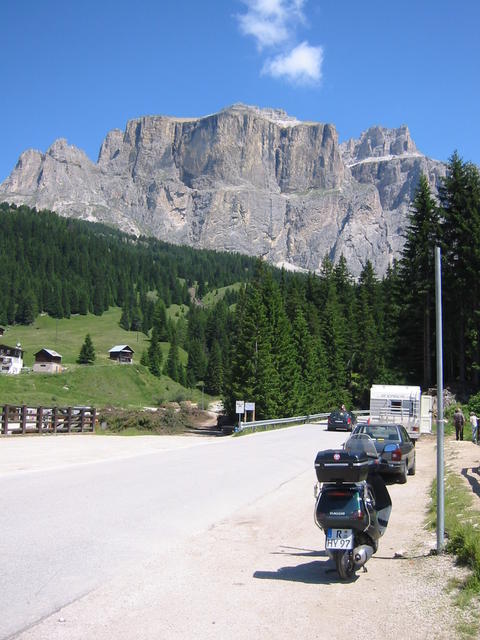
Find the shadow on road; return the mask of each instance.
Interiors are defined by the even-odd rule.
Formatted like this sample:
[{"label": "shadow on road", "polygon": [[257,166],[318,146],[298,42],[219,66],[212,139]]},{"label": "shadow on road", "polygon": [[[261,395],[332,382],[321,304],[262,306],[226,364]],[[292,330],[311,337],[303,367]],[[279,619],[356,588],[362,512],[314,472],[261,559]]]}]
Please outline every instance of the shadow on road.
[{"label": "shadow on road", "polygon": [[294,566],[289,566],[281,567],[276,571],[255,571],[253,577],[259,579],[280,580],[310,584],[328,584],[341,582],[339,577],[330,560],[327,559],[323,561],[315,561]]},{"label": "shadow on road", "polygon": [[[474,467],[472,468],[465,468],[461,470],[462,475],[466,478],[469,483],[471,487],[473,492],[480,498],[480,467]],[[474,474],[476,474],[477,478]]]},{"label": "shadow on road", "polygon": [[[274,571],[255,571],[253,577],[258,579],[281,580],[311,584],[334,584],[342,582],[337,573],[333,563],[328,557],[324,550],[314,550],[285,546],[280,546],[281,551],[274,551],[270,555],[279,555],[287,557],[304,557],[319,558],[323,559],[301,564],[281,567]],[[406,560],[410,561],[430,556],[431,552],[414,556],[373,556],[372,560],[389,560],[393,561]],[[355,581],[362,573],[361,569],[350,581]]]},{"label": "shadow on road", "polygon": [[280,549],[288,550],[288,552],[282,551],[272,552],[272,555],[278,555],[300,557],[318,557],[323,559],[320,561],[314,561],[297,565],[280,567],[275,571],[255,571],[253,577],[257,579],[280,580],[310,584],[335,584],[341,582],[333,563],[327,556],[325,551],[320,551],[284,546]]},{"label": "shadow on road", "polygon": [[294,547],[284,546],[280,546],[281,551],[275,551],[270,555],[284,555],[302,557],[327,557],[326,551],[322,550],[313,550]]}]

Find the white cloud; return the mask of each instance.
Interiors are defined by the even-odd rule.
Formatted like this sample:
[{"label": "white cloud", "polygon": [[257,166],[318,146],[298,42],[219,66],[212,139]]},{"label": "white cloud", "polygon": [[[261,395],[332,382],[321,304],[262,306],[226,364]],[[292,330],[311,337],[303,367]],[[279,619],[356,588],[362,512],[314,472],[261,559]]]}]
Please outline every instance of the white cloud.
[{"label": "white cloud", "polygon": [[307,42],[303,42],[289,52],[278,55],[272,59],[266,61],[262,70],[262,73],[270,75],[275,78],[285,78],[291,82],[301,84],[316,84],[321,80],[322,76],[323,48],[320,46],[311,46]]},{"label": "white cloud", "polygon": [[305,0],[243,0],[247,8],[247,13],[237,16],[242,34],[253,36],[259,49],[275,46],[286,42],[292,37],[296,24],[304,21],[302,10]]},{"label": "white cloud", "polygon": [[260,52],[269,48],[273,57],[267,59],[263,66],[262,73],[267,74],[275,78],[282,78],[296,84],[316,84],[321,80],[322,74],[323,50],[322,46],[313,46],[305,41],[295,46],[295,37],[298,26],[307,24],[303,10],[306,0],[242,0],[247,9],[246,13],[237,16],[241,32],[245,35],[253,37]]}]

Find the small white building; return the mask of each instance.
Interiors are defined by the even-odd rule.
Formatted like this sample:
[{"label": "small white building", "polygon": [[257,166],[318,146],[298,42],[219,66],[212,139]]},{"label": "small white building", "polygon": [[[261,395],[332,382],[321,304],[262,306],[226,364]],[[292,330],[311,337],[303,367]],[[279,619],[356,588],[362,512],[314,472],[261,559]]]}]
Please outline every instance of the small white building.
[{"label": "small white building", "polygon": [[54,350],[43,348],[35,354],[35,362],[33,366],[33,371],[39,373],[61,373],[64,369],[61,363],[62,356]]},{"label": "small white building", "polygon": [[10,347],[6,345],[0,344],[0,374],[18,374],[21,372],[23,365],[23,351],[19,342],[15,347]]}]

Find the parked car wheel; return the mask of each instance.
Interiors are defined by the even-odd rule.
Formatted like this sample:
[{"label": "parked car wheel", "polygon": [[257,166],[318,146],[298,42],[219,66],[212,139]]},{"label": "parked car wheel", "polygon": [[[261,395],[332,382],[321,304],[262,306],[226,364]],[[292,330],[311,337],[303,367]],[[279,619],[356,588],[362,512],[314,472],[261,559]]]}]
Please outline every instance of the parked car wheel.
[{"label": "parked car wheel", "polygon": [[402,472],[398,477],[398,483],[401,484],[405,484],[407,481],[408,470],[407,467],[407,462],[406,460],[402,471]]},{"label": "parked car wheel", "polygon": [[413,463],[408,472],[408,475],[413,476],[415,475],[416,471],[416,456],[414,455]]}]

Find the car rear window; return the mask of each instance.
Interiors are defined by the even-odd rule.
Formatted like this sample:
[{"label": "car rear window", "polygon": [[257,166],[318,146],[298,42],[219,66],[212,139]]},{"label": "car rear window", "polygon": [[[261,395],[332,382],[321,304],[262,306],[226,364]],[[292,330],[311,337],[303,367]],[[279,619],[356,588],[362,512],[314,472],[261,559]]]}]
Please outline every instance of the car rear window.
[{"label": "car rear window", "polygon": [[375,439],[387,439],[392,440],[394,439],[399,440],[398,430],[394,427],[386,426],[382,426],[374,427],[370,426],[365,428],[364,431],[366,434]]}]

